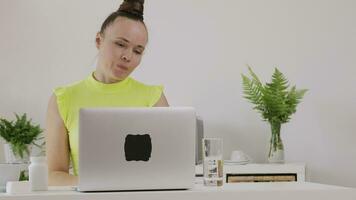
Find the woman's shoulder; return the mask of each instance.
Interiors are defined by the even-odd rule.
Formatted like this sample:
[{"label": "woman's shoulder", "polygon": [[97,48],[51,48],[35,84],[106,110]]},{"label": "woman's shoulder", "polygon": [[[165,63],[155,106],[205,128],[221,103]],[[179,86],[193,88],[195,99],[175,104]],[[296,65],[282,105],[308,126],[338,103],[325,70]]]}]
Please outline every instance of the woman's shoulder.
[{"label": "woman's shoulder", "polygon": [[148,100],[147,105],[150,107],[157,103],[157,102],[161,97],[164,89],[163,85],[152,85],[146,84],[142,82],[136,80],[132,78],[129,79],[131,79],[130,81],[132,84],[135,91],[140,91],[135,94],[139,94],[143,96],[141,97],[144,98]]},{"label": "woman's shoulder", "polygon": [[137,89],[147,89],[160,88],[164,87],[161,85],[157,85],[147,84],[137,80],[131,77],[129,77],[129,81],[131,86],[136,88]]},{"label": "woman's shoulder", "polygon": [[55,95],[57,96],[61,95],[65,95],[66,93],[76,91],[74,90],[79,90],[83,88],[85,84],[85,80],[82,80],[74,82],[67,84],[61,85],[54,88],[54,90],[53,90]]}]

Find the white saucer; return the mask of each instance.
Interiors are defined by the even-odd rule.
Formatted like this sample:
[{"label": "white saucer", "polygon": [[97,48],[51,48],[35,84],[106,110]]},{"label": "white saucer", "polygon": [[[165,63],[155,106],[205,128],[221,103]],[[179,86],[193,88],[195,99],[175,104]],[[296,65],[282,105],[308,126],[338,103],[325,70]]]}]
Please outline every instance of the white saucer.
[{"label": "white saucer", "polygon": [[238,161],[228,160],[224,160],[224,164],[229,165],[242,165],[250,163],[250,160],[244,160]]}]

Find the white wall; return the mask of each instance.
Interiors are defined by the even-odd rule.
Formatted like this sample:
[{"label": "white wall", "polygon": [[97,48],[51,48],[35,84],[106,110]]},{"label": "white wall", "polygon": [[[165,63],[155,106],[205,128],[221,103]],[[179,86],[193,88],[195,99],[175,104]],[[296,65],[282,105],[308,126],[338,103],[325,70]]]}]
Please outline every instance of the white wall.
[{"label": "white wall", "polygon": [[[307,179],[316,182],[356,187],[356,122],[356,94],[355,90],[356,56],[356,1],[349,0],[204,0],[147,0],[145,17],[150,35],[150,42],[145,56],[140,68],[134,73],[134,77],[147,83],[164,84],[166,93],[171,105],[193,105],[205,120],[206,135],[224,138],[224,150],[226,159],[232,150],[239,149],[245,151],[257,162],[265,162],[270,132],[269,127],[242,97],[241,73],[247,73],[246,63],[252,65],[255,72],[267,81],[276,66],[299,88],[308,88],[309,91],[290,122],[282,127],[282,135],[285,145],[287,162],[306,162],[308,170]],[[84,78],[92,71],[96,53],[94,42],[95,34],[105,17],[119,5],[122,1],[50,0],[0,0],[0,115],[11,118],[13,112],[27,112],[35,121],[44,125],[47,102],[54,87]]]}]

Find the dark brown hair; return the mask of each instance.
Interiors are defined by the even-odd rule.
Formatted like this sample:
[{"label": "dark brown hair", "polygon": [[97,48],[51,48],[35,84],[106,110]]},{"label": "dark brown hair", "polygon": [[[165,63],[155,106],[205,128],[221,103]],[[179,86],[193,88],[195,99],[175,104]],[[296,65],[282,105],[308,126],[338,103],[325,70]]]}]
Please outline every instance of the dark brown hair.
[{"label": "dark brown hair", "polygon": [[116,18],[120,16],[122,17],[126,17],[133,20],[141,22],[145,25],[143,18],[144,4],[144,0],[124,0],[124,1],[120,6],[118,10],[112,13],[106,18],[101,27],[100,32],[102,34],[103,34],[108,25],[112,24],[115,20]]}]

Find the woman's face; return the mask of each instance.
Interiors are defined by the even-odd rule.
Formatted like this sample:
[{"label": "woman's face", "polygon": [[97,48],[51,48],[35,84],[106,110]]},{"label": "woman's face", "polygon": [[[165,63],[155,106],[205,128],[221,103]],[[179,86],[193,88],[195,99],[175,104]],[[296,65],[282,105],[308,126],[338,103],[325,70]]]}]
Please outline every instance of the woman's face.
[{"label": "woman's face", "polygon": [[143,23],[123,17],[117,17],[113,23],[106,28],[103,34],[98,33],[96,39],[96,45],[99,50],[97,72],[103,82],[110,83],[117,82],[123,80],[130,75],[131,72],[139,65],[148,40],[147,31]]}]

